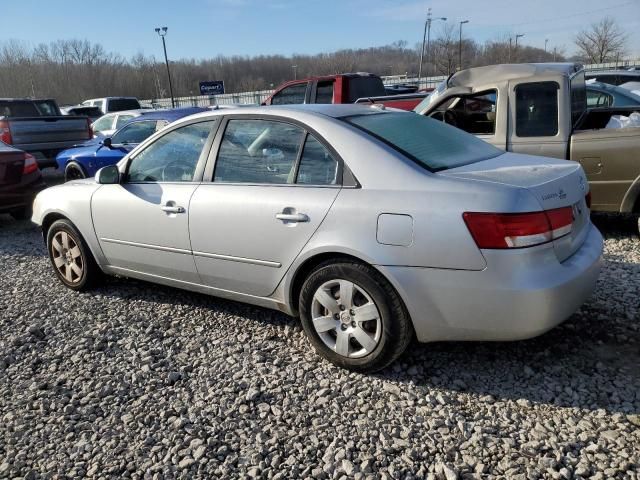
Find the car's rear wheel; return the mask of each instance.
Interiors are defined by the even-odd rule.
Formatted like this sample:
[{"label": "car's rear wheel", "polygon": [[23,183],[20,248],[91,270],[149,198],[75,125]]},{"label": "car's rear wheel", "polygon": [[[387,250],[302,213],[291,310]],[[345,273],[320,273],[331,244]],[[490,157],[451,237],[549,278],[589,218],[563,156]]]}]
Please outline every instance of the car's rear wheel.
[{"label": "car's rear wheel", "polygon": [[382,275],[370,266],[350,261],[336,261],[322,264],[312,271],[302,286],[299,303],[299,309],[303,327],[312,344],[319,353],[333,363],[341,367],[360,372],[373,372],[386,367],[403,353],[412,338],[413,330],[409,316],[399,295]]},{"label": "car's rear wheel", "polygon": [[47,233],[47,247],[51,262],[58,277],[64,285],[73,290],[82,291],[89,289],[95,285],[101,277],[102,273],[82,237],[73,224],[65,219],[60,219],[51,225]]},{"label": "car's rear wheel", "polygon": [[87,177],[87,176],[83,168],[78,164],[74,162],[71,162],[66,165],[64,174],[65,178],[65,183],[72,180],[83,179]]}]

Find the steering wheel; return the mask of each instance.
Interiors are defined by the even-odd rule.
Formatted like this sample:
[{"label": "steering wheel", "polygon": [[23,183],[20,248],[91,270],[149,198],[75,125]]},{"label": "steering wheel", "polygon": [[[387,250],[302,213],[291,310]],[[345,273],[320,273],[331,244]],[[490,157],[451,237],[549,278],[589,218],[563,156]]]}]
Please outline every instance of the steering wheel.
[{"label": "steering wheel", "polygon": [[180,180],[186,176],[193,176],[193,166],[184,162],[180,160],[175,160],[168,163],[163,169],[161,175],[162,181],[173,181]]}]

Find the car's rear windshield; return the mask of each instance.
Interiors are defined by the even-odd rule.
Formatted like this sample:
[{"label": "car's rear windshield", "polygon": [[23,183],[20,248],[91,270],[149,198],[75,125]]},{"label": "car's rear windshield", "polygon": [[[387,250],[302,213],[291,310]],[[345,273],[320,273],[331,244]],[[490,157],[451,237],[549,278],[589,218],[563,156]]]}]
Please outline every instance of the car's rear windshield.
[{"label": "car's rear windshield", "polygon": [[7,117],[33,117],[40,116],[40,113],[35,105],[33,101],[0,101],[0,117],[4,116]]},{"label": "car's rear windshield", "polygon": [[477,162],[498,156],[504,152],[470,134],[436,120],[411,112],[381,112],[377,113],[343,117],[345,121],[365,131],[424,167],[431,171],[439,171]]},{"label": "car's rear windshield", "polygon": [[109,99],[108,104],[108,110],[111,112],[122,111],[127,110],[140,109],[140,105],[137,99],[131,99],[121,98],[119,99]]},{"label": "car's rear windshield", "polygon": [[348,89],[348,103],[355,103],[357,99],[364,98],[382,96],[387,95],[383,82],[379,77],[373,76],[368,77],[353,77],[349,78]]}]

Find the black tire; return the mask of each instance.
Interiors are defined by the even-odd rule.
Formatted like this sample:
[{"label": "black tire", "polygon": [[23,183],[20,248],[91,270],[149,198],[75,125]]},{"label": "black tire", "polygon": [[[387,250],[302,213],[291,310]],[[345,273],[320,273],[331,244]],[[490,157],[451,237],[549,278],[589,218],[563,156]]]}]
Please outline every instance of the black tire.
[{"label": "black tire", "polygon": [[32,213],[32,209],[30,206],[26,206],[12,211],[11,210],[10,215],[16,220],[27,220],[31,218]]},{"label": "black tire", "polygon": [[[367,265],[353,261],[340,260],[326,262],[315,268],[306,279],[302,287],[299,300],[299,309],[302,325],[311,343],[318,353],[339,367],[363,373],[375,372],[384,368],[397,359],[406,349],[413,337],[414,331],[409,315],[399,295],[386,279],[378,271]],[[358,358],[351,358],[337,353],[337,340],[335,350],[328,346],[316,330],[312,320],[314,295],[324,285],[330,284],[334,280],[346,280],[368,294],[378,310],[382,330],[377,345],[367,354]],[[342,329],[341,320],[336,320]],[[351,338],[349,348],[353,346]],[[355,322],[350,324],[355,326]]]},{"label": "black tire", "polygon": [[[90,289],[99,283],[102,278],[102,273],[85,241],[74,225],[69,221],[65,219],[61,219],[54,222],[47,231],[46,242],[49,257],[55,272],[60,281],[67,287],[73,290],[80,291],[85,291]],[[69,240],[67,247],[61,251],[54,246],[54,237],[58,246],[62,244],[58,235],[62,237],[66,234]],[[79,252],[79,256],[75,258],[66,257],[67,253],[71,256],[76,253],[72,247],[77,247]],[[78,275],[71,265],[72,261],[82,272]],[[55,264],[62,259],[65,264],[59,267]],[[68,276],[64,275],[67,271],[72,271]]]},{"label": "black tire", "polygon": [[87,175],[82,166],[75,162],[70,162],[65,166],[64,177],[66,182],[73,180],[82,179],[87,178]]}]

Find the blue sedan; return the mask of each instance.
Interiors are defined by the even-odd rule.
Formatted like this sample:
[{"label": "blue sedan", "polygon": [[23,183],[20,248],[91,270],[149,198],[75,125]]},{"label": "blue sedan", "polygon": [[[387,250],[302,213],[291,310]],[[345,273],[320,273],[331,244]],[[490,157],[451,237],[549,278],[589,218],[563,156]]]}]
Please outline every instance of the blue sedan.
[{"label": "blue sedan", "polygon": [[105,166],[115,164],[138,145],[154,133],[169,124],[186,116],[207,111],[207,108],[190,107],[152,112],[133,119],[121,127],[112,137],[102,138],[97,138],[73,148],[65,150],[58,154],[56,161],[59,168],[64,170],[65,181],[84,178],[93,177],[98,170]]}]

